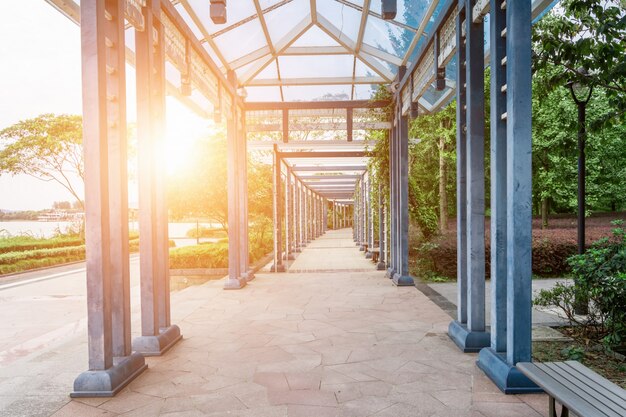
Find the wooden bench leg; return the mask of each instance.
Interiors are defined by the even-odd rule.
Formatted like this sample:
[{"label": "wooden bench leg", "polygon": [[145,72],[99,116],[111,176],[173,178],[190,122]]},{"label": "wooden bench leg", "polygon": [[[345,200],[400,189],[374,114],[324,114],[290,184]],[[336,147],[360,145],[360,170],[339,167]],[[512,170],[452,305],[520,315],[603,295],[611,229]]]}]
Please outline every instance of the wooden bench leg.
[{"label": "wooden bench leg", "polygon": [[[551,395],[549,398],[549,417],[558,417],[556,411],[556,404],[555,400]],[[569,410],[567,407],[563,406],[562,405],[562,409],[560,417],[569,417]]]}]

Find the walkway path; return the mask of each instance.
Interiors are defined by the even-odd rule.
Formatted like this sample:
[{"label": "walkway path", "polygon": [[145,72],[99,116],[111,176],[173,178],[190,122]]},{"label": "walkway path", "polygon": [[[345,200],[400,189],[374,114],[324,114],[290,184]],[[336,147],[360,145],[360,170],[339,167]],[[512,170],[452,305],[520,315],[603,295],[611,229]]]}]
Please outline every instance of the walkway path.
[{"label": "walkway path", "polygon": [[354,247],[349,230],[328,233],[309,245],[291,265],[291,271],[315,271],[336,268],[337,272],[290,272],[282,274],[259,274],[256,280],[240,291],[223,291],[219,281],[181,291],[172,299],[173,321],[181,326],[184,339],[162,358],[147,358],[149,369],[113,399],[75,399],[62,407],[54,416],[316,416],[404,416],[539,417],[548,407],[545,395],[505,396],[475,366],[476,355],[461,353],[445,334],[450,317],[415,288],[396,288]]}]

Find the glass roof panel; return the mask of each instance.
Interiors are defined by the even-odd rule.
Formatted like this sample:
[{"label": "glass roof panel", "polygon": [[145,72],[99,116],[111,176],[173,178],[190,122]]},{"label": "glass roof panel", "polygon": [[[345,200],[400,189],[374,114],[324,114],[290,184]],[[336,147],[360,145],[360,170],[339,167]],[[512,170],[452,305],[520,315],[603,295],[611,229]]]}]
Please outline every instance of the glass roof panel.
[{"label": "glass roof panel", "polygon": [[255,19],[223,34],[213,39],[224,56],[229,62],[233,60],[256,50],[267,45],[259,20]]},{"label": "glass roof panel", "polygon": [[355,72],[355,76],[358,77],[371,76],[375,76],[377,75],[370,67],[363,63],[360,59],[356,59]]},{"label": "glass roof panel", "polygon": [[317,12],[329,21],[344,35],[353,41],[357,40],[361,17],[361,13],[353,8],[337,2],[334,0],[317,0]]},{"label": "glass roof panel", "polygon": [[312,26],[299,38],[291,45],[294,46],[299,47],[306,46],[339,46],[339,44],[327,34],[321,30],[318,26]]},{"label": "glass roof panel", "polygon": [[[182,4],[177,4],[179,5],[175,5],[176,10],[179,12],[196,37],[203,40],[204,36],[200,29],[193,21],[189,14]],[[207,10],[208,13],[208,7]]]},{"label": "glass roof panel", "polygon": [[378,18],[370,16],[368,19],[364,35],[364,41],[374,47],[381,50],[401,57],[405,55],[413,38],[415,33],[397,26]]},{"label": "glass roof panel", "polygon": [[322,87],[318,86],[287,86],[283,88],[284,97],[285,101],[301,101],[324,100],[350,100],[352,86],[348,84],[349,85],[331,85]]},{"label": "glass roof panel", "polygon": [[[264,15],[265,19],[272,42],[275,44],[291,31],[296,24],[303,20],[306,16],[310,14],[310,5],[309,0],[292,0],[292,1],[275,9]],[[284,23],[289,22],[289,24]]]},{"label": "glass roof panel", "polygon": [[354,92],[354,99],[358,100],[371,98],[372,95],[374,91],[376,91],[377,86],[375,86],[363,84],[364,85],[355,85]]},{"label": "glass roof panel", "polygon": [[258,101],[281,101],[280,87],[246,87],[247,96],[246,100],[251,102]]},{"label": "glass roof panel", "polygon": [[263,9],[272,6],[284,0],[259,0],[259,2],[262,10]]},{"label": "glass roof panel", "polygon": [[361,55],[366,58],[369,61],[379,65],[379,66],[384,67],[391,71],[393,74],[397,74],[398,68],[397,66],[392,64],[388,62],[377,58],[362,51]]},{"label": "glass roof panel", "polygon": [[278,73],[276,60],[273,60],[270,64],[265,67],[255,78],[260,79],[274,79],[278,78]]},{"label": "glass roof panel", "polygon": [[262,64],[264,64],[267,60],[267,58],[263,57],[251,62],[251,63],[247,64],[236,69],[235,71],[238,77],[241,78],[243,74],[247,73],[247,72],[253,68],[255,68]]},{"label": "glass roof panel", "polygon": [[352,77],[353,57],[349,55],[320,55],[316,56],[282,56],[278,58],[282,77],[285,78],[301,78],[324,77]]},{"label": "glass roof panel", "polygon": [[[236,2],[232,1],[227,3],[227,24],[214,24],[210,18],[210,12],[209,10],[210,2],[206,0],[187,0],[189,4],[197,16],[202,22],[204,26],[210,34],[220,31],[242,20],[251,16],[256,15],[256,10],[254,6],[253,0],[237,0]],[[191,20],[185,19],[188,24]],[[258,20],[256,16],[254,20]]]}]

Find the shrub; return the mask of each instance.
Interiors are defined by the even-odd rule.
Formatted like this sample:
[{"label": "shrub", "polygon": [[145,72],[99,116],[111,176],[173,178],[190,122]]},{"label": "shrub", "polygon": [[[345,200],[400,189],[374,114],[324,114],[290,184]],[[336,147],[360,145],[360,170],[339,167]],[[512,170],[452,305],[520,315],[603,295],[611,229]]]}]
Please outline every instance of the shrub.
[{"label": "shrub", "polygon": [[0,254],[11,252],[31,251],[32,250],[57,248],[61,247],[78,246],[84,245],[84,239],[77,236],[60,236],[48,239],[44,239],[27,236],[16,236],[0,239]]},{"label": "shrub", "polygon": [[215,268],[228,268],[228,245],[223,243],[218,244],[214,243],[212,244],[206,244],[170,249],[170,268],[175,269]]},{"label": "shrub", "polygon": [[190,238],[221,238],[227,236],[227,232],[223,229],[209,228],[205,226],[199,226],[198,228],[194,228],[190,229],[186,232],[186,236]]},{"label": "shrub", "polygon": [[[621,222],[615,222],[619,226],[614,230],[612,238],[604,238],[596,242],[584,254],[572,256],[567,260],[572,269],[574,285],[559,283],[551,290],[542,290],[535,299],[534,304],[546,307],[554,306],[559,308],[572,324],[577,324],[578,336],[584,338],[600,340],[608,347],[616,347],[626,345],[626,231],[621,227]],[[588,301],[588,314],[584,316],[577,316],[574,309],[581,300]]]}]

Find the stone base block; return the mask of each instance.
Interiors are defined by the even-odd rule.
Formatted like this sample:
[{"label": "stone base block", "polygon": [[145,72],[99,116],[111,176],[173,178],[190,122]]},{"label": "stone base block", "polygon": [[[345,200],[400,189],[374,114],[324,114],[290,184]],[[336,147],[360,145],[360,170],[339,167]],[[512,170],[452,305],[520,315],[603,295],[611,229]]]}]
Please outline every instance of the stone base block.
[{"label": "stone base block", "polygon": [[180,329],[176,324],[169,327],[160,329],[160,334],[155,336],[140,336],[134,339],[132,344],[134,350],[146,356],[159,356],[163,354],[178,342],[182,337]]},{"label": "stone base block", "polygon": [[240,289],[246,286],[247,280],[244,276],[237,278],[233,278],[227,277],[223,288],[226,290],[231,290]]},{"label": "stone base block", "polygon": [[373,256],[371,252],[366,252],[365,254],[365,258],[368,259],[372,259],[372,255]]},{"label": "stone base block", "polygon": [[115,358],[114,362],[114,366],[106,370],[96,371],[86,371],[80,374],[74,381],[74,390],[70,393],[70,397],[74,398],[85,397],[112,397],[139,375],[147,368],[143,355],[139,353],[134,353],[129,356],[120,358]]},{"label": "stone base block", "polygon": [[506,353],[497,353],[491,347],[481,349],[479,353],[477,365],[494,383],[504,394],[516,394],[539,393],[544,391],[519,371],[516,367],[509,364],[506,360]]},{"label": "stone base block", "polygon": [[365,251],[365,247],[363,245],[359,245],[360,247],[359,246],[359,251]]},{"label": "stone base block", "polygon": [[283,255],[283,259],[286,260],[295,260],[295,255],[294,257],[293,253],[290,253],[286,255]]},{"label": "stone base block", "polygon": [[392,269],[394,268],[388,268],[386,272],[386,276],[387,278],[392,279],[395,273],[396,272]]},{"label": "stone base block", "polygon": [[414,281],[412,277],[408,275],[404,275],[396,273],[393,276],[392,281],[393,279],[393,284],[397,286],[415,286]]},{"label": "stone base block", "polygon": [[285,272],[285,266],[282,264],[278,265],[272,265],[270,269],[270,272]]},{"label": "stone base block", "polygon": [[383,262],[379,262],[377,265],[376,269],[380,271],[386,270],[386,264]]},{"label": "stone base block", "polygon": [[468,330],[466,325],[462,324],[457,321],[452,321],[449,326],[448,331],[449,336],[464,353],[473,353],[478,352],[482,349],[490,346],[490,333],[485,331],[481,332],[471,331]]}]

